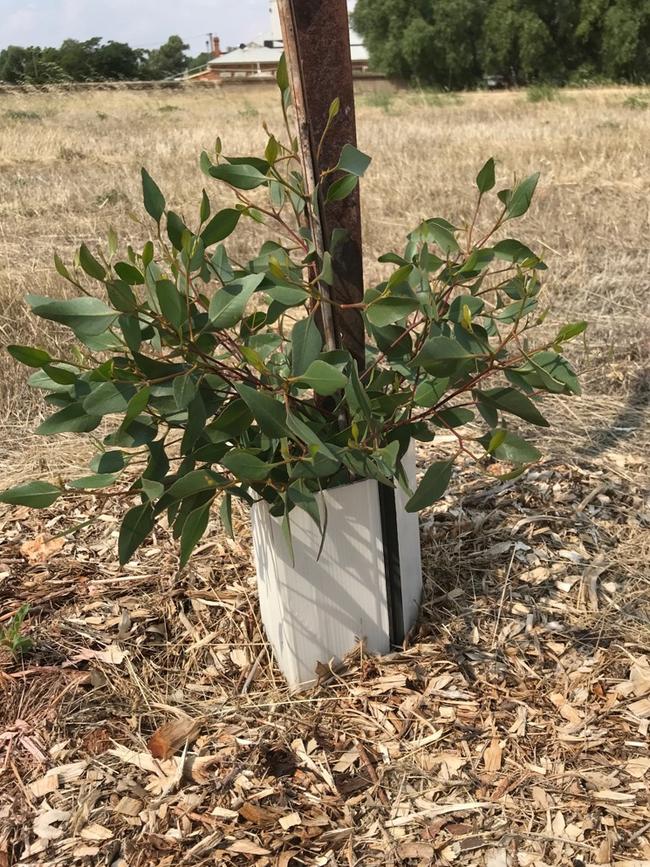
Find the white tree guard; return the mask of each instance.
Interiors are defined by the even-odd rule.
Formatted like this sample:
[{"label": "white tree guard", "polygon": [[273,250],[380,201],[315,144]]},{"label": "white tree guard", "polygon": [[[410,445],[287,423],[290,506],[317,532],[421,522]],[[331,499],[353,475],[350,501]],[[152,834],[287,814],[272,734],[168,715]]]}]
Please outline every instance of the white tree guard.
[{"label": "white tree guard", "polygon": [[[327,509],[327,530],[321,556],[316,560],[322,537],[311,518],[302,510],[294,509],[290,515],[294,556],[293,561],[282,532],[280,520],[270,516],[266,503],[256,503],[252,509],[252,531],[262,619],[278,664],[291,687],[307,686],[314,681],[316,664],[339,660],[363,638],[369,651],[383,653],[390,651],[389,615],[378,487],[378,482],[367,480],[329,490],[319,495],[321,512]],[[404,632],[413,625],[417,616],[421,592],[421,569],[418,515],[404,511],[405,495],[396,489],[396,505]],[[415,481],[415,462],[412,449],[405,458],[407,473]]]}]

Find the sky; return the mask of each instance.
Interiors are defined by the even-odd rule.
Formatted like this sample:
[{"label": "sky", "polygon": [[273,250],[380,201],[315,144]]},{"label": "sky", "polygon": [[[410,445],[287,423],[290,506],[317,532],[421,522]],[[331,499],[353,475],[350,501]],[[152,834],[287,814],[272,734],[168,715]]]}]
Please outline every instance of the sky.
[{"label": "sky", "polygon": [[190,46],[192,55],[204,50],[209,31],[219,36],[223,47],[256,40],[270,30],[269,0],[0,0],[0,49],[12,44],[23,46],[33,45],[58,46],[66,38],[85,40],[94,36],[129,43],[132,47],[153,48],[158,46],[172,34],[179,34]]}]

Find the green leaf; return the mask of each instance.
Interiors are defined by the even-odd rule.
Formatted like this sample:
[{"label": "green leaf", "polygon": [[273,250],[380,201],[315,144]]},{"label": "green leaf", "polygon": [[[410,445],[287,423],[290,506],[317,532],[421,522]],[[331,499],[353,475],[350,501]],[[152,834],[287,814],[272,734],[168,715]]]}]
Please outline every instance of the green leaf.
[{"label": "green leaf", "polygon": [[263,461],[250,452],[243,449],[232,449],[221,459],[220,463],[229,470],[239,479],[246,481],[263,481],[267,479],[271,469],[278,464]]},{"label": "green leaf", "polygon": [[342,149],[338,163],[336,168],[358,177],[363,176],[371,162],[371,158],[350,144],[345,144]]},{"label": "green leaf", "polygon": [[282,285],[276,285],[271,287],[266,291],[273,300],[277,301],[287,307],[297,306],[304,303],[310,297],[308,292],[301,287]]},{"label": "green leaf", "polygon": [[255,290],[263,280],[265,275],[261,273],[248,275],[232,283],[227,284],[215,291],[210,302],[208,315],[213,327],[219,330],[229,328],[238,323],[242,318],[247,304]]},{"label": "green leaf", "polygon": [[267,183],[269,179],[256,168],[248,164],[221,164],[211,166],[209,171],[211,176],[217,179],[225,182],[238,189],[242,189],[247,190],[255,188]]},{"label": "green leaf", "polygon": [[74,282],[67,268],[56,252],[54,255],[54,260],[55,268],[59,275],[70,282]]},{"label": "green leaf", "polygon": [[201,505],[189,513],[184,522],[181,534],[180,549],[180,569],[184,568],[188,561],[192,552],[207,529],[212,501],[212,499],[206,503]]},{"label": "green leaf", "polygon": [[497,429],[492,432],[487,443],[486,449],[489,454],[493,454],[495,450],[501,446],[507,435],[507,430],[503,429]]},{"label": "green leaf", "polygon": [[291,339],[291,371],[293,376],[301,376],[308,367],[318,356],[322,349],[322,338],[313,316],[309,316],[296,322],[292,330]]},{"label": "green leaf", "polygon": [[92,391],[83,401],[83,409],[91,416],[103,416],[108,414],[125,412],[130,401],[136,392],[135,386],[120,383],[104,382]]},{"label": "green leaf", "polygon": [[147,502],[130,509],[123,518],[119,534],[118,545],[119,561],[122,566],[129,561],[137,549],[151,532],[154,525],[154,511],[152,502]]},{"label": "green leaf", "polygon": [[96,428],[102,420],[99,416],[87,413],[80,402],[75,402],[55,413],[37,427],[36,433],[40,435],[52,435],[64,432],[88,432]]},{"label": "green leaf", "polygon": [[529,209],[539,178],[539,173],[535,173],[522,181],[512,192],[508,200],[506,212],[506,219],[512,219],[517,218],[523,215]]},{"label": "green leaf", "polygon": [[489,158],[477,175],[476,180],[477,187],[480,193],[483,194],[491,190],[495,184],[495,163],[493,158]]},{"label": "green leaf", "polygon": [[473,357],[459,342],[443,336],[438,336],[429,339],[411,362],[411,366],[424,368],[428,372],[441,377],[451,373],[456,364]]},{"label": "green leaf", "polygon": [[82,244],[79,251],[79,261],[82,268],[89,276],[102,281],[106,276],[106,272],[104,268],[94,256],[89,251],[85,244]]},{"label": "green leaf", "polygon": [[314,455],[314,449],[319,454],[334,461],[338,461],[332,452],[313,430],[309,423],[305,422],[294,413],[288,410],[286,420],[288,429],[302,442],[311,447],[312,455]]},{"label": "green leaf", "polygon": [[517,464],[530,463],[538,460],[541,456],[541,452],[529,443],[509,431],[498,429],[496,431],[486,434],[478,440],[488,452],[494,455],[497,459]]},{"label": "green leaf", "polygon": [[228,491],[223,496],[219,509],[220,520],[223,528],[228,535],[234,539],[234,535],[232,521],[232,496]]},{"label": "green leaf", "polygon": [[200,236],[206,248],[211,245],[220,241],[231,235],[236,227],[241,215],[239,210],[227,208],[220,211],[216,214],[205,227]]},{"label": "green leaf", "polygon": [[149,501],[156,500],[164,494],[164,486],[161,482],[142,476],[139,481],[141,489]]},{"label": "green leaf", "polygon": [[117,317],[117,313],[97,298],[85,296],[71,299],[52,299],[31,294],[26,296],[26,300],[36,315],[42,318],[58,322],[68,327],[80,338],[101,335],[114,323]]},{"label": "green leaf", "polygon": [[119,474],[117,473],[101,473],[87,476],[68,482],[69,486],[75,489],[98,489],[106,487],[110,485],[115,481]]},{"label": "green leaf", "polygon": [[279,145],[277,140],[272,134],[268,139],[264,154],[265,159],[270,165],[274,164],[279,154]]},{"label": "green leaf", "polygon": [[460,249],[454,234],[454,227],[445,220],[441,218],[432,218],[423,222],[415,231],[410,233],[409,238],[414,241],[432,242],[438,245],[446,255],[457,253]]},{"label": "green leaf", "polygon": [[249,427],[253,419],[252,413],[245,402],[240,399],[236,399],[229,402],[222,412],[210,423],[210,430],[218,431],[233,436],[238,436]]},{"label": "green leaf", "polygon": [[276,70],[276,82],[282,93],[289,88],[289,81],[286,57],[283,51]]},{"label": "green leaf", "polygon": [[246,385],[238,383],[236,389],[249,408],[263,433],[272,438],[281,438],[287,435],[286,412],[284,405],[265,392],[256,390]]},{"label": "green leaf", "polygon": [[537,263],[543,264],[541,260],[532,250],[522,243],[514,239],[505,239],[495,244],[492,249],[496,257],[503,260],[518,263],[528,262],[530,260],[531,264]]},{"label": "green leaf", "polygon": [[424,380],[417,386],[414,397],[415,404],[422,407],[433,408],[439,402],[447,390],[450,382],[448,376],[431,380]]},{"label": "green leaf", "polygon": [[174,248],[179,251],[182,251],[183,247],[183,237],[184,233],[189,231],[180,216],[173,211],[168,211],[167,216],[167,234]]},{"label": "green leaf", "polygon": [[405,506],[406,512],[417,512],[429,506],[444,495],[451,478],[453,460],[435,462],[427,469],[413,496],[409,499]]},{"label": "green leaf", "polygon": [[530,388],[536,389],[541,388],[553,393],[580,394],[581,390],[577,377],[567,361],[557,353],[548,351],[541,351],[531,356],[526,364],[518,368],[513,368],[511,372],[522,377]]},{"label": "green leaf", "polygon": [[450,408],[442,409],[436,413],[432,419],[432,423],[440,427],[451,428],[458,427],[468,423],[474,419],[474,413],[470,410],[463,407],[455,408]]},{"label": "green leaf", "polygon": [[128,426],[129,423],[139,416],[145,410],[148,405],[151,394],[151,389],[148,385],[137,391],[129,400],[122,423],[123,426]]},{"label": "green leaf", "polygon": [[159,224],[164,211],[166,202],[162,193],[156,184],[146,170],[142,167],[141,171],[143,192],[144,207],[148,214]]},{"label": "green leaf", "polygon": [[50,364],[45,366],[43,370],[52,380],[58,384],[69,385],[73,385],[77,383],[79,378],[79,371],[63,365]]},{"label": "green leaf", "polygon": [[534,403],[522,393],[511,387],[498,387],[475,392],[478,402],[484,402],[501,411],[509,413],[539,426],[548,427],[549,423],[542,415]]},{"label": "green leaf", "polygon": [[324,395],[331,395],[345,386],[347,382],[347,377],[341,373],[338,369],[327,363],[321,360],[316,360],[311,363],[307,369],[300,377],[300,383],[305,382],[319,394]]},{"label": "green leaf", "polygon": [[106,283],[108,298],[115,309],[121,312],[132,313],[137,309],[138,305],[137,299],[127,283],[123,281],[111,281]]},{"label": "green leaf", "polygon": [[184,499],[206,491],[216,491],[221,486],[227,483],[227,479],[223,476],[212,471],[203,469],[204,470],[195,470],[186,474],[173,483],[165,495],[165,501],[170,502]]},{"label": "green leaf", "polygon": [[127,262],[117,262],[114,266],[114,270],[123,281],[129,285],[140,285],[144,284],[144,277],[139,269]]},{"label": "green leaf", "polygon": [[7,350],[12,357],[23,364],[33,368],[41,368],[48,364],[53,360],[50,355],[46,351],[36,348],[19,345],[8,345]]},{"label": "green leaf", "polygon": [[[586,321],[578,321],[578,322],[567,324],[561,328],[556,337],[554,343],[558,344],[572,339],[585,331],[588,324]],[[11,353],[11,347],[8,347],[8,348]]]},{"label": "green leaf", "polygon": [[175,329],[180,330],[187,317],[187,308],[186,299],[182,296],[173,282],[169,280],[164,279],[162,280],[157,280],[155,286],[155,291],[162,315]]},{"label": "green leaf", "polygon": [[372,410],[369,398],[358,374],[358,369],[356,361],[353,361],[350,367],[350,373],[348,381],[345,387],[345,394],[347,402],[354,416],[359,415],[369,422],[372,417]]},{"label": "green leaf", "polygon": [[109,474],[116,473],[124,468],[126,465],[124,458],[125,456],[124,452],[115,450],[116,451],[106,451],[94,456],[90,462],[90,466],[96,473],[103,474]]},{"label": "green leaf", "polygon": [[173,381],[173,394],[176,405],[179,410],[183,410],[187,408],[197,394],[197,385],[192,375],[188,373],[187,375],[176,377]]},{"label": "green leaf", "polygon": [[401,320],[418,308],[419,305],[416,299],[398,295],[391,295],[372,302],[366,309],[366,316],[369,322],[377,327],[381,328],[395,323]]},{"label": "green leaf", "polygon": [[51,505],[62,495],[63,491],[58,487],[48,483],[39,481],[31,481],[24,484],[0,491],[0,502],[6,503],[12,505],[28,506],[34,508],[45,508]]},{"label": "green leaf", "polygon": [[349,174],[335,181],[328,187],[326,195],[326,203],[343,200],[353,192],[358,183],[358,177],[353,174]]},{"label": "green leaf", "polygon": [[199,219],[202,224],[207,220],[210,215],[211,211],[211,207],[209,198],[205,190],[203,188],[199,215]]}]

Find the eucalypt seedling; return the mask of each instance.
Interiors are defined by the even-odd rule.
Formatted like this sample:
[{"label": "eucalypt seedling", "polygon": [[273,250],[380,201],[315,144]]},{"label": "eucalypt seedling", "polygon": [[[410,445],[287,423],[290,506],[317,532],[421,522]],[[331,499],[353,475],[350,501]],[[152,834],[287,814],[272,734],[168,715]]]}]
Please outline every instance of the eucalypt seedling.
[{"label": "eucalypt seedling", "polygon": [[[408,511],[422,510],[444,494],[457,456],[503,460],[514,475],[539,457],[539,451],[511,428],[513,419],[547,427],[537,399],[542,393],[578,394],[578,380],[562,352],[564,343],[584,330],[584,322],[566,326],[552,339],[538,337],[540,282],[546,266],[529,247],[507,235],[493,244],[493,235],[528,210],[537,182],[536,174],[498,195],[501,210],[495,223],[479,232],[482,203],[495,186],[495,163],[490,159],[477,175],[478,201],[468,224],[459,228],[438,217],[423,220],[408,236],[402,253],[385,253],[379,260],[392,268],[384,281],[366,290],[360,307],[367,331],[367,361],[362,371],[346,350],[325,344],[319,327],[335,272],[329,254],[319,255],[312,238],[318,204],[347,197],[369,165],[369,158],[349,144],[319,182],[320,190],[306,190],[296,143],[288,122],[286,136],[270,132],[263,155],[226,157],[218,140],[214,153],[200,155],[204,174],[232,193],[233,205],[214,212],[205,190],[195,217],[169,210],[163,193],[144,169],[142,177],[145,210],[153,220],[154,239],[119,256],[117,236],[111,231],[105,251],[92,252],[83,244],[71,269],[56,258],[57,271],[75,288],[76,298],[27,297],[32,313],[70,328],[76,344],[69,358],[56,358],[43,349],[10,345],[13,357],[37,370],[29,380],[55,411],[38,427],[39,434],[88,433],[103,424],[107,431],[87,475],[63,486],[35,480],[4,491],[0,497],[6,503],[46,507],[68,492],[106,496],[106,488],[118,489],[132,502],[121,523],[119,559],[127,562],[165,513],[185,563],[207,527],[210,511],[218,506],[223,525],[231,530],[231,498],[266,501],[290,535],[289,513],[304,509],[320,526],[319,491],[366,478],[408,490]],[[412,439],[432,443],[439,432],[456,437],[454,454],[432,462],[416,490],[410,492],[401,461]],[[231,238],[244,222],[254,223],[262,244],[250,258],[235,256]],[[285,120],[288,101],[287,83],[280,79]]]}]

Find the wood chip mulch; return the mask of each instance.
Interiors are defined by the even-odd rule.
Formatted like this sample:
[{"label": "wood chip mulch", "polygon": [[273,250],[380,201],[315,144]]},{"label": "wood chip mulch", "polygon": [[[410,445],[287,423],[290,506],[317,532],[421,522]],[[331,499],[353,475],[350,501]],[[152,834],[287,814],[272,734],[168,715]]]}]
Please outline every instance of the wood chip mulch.
[{"label": "wood chip mulch", "polygon": [[[383,658],[370,657],[360,644],[338,669],[321,667],[321,684],[307,692],[291,695],[283,685],[260,627],[245,514],[236,543],[222,535],[216,523],[189,569],[179,575],[175,549],[162,529],[125,569],[115,562],[118,505],[98,498],[35,514],[18,508],[0,513],[0,628],[6,629],[22,603],[31,605],[21,632],[32,644],[20,658],[0,647],[0,865],[110,865],[116,867],[199,865],[482,865],[486,867],[611,864],[626,867],[650,867],[650,500],[640,481],[647,467],[584,459],[579,466],[554,459],[528,471],[522,479],[486,487],[472,468],[461,468],[451,495],[421,518],[425,592],[420,622],[403,649]],[[75,535],[56,535],[81,523]]]}]

